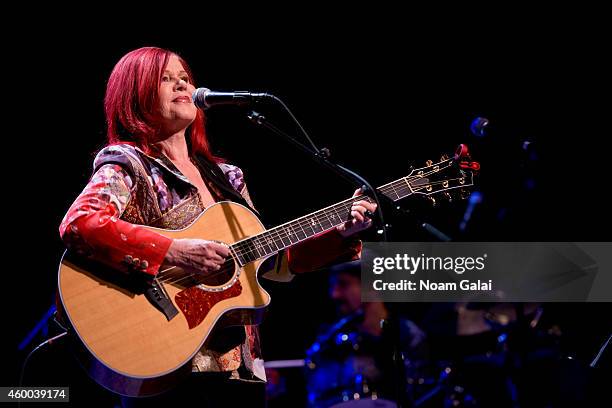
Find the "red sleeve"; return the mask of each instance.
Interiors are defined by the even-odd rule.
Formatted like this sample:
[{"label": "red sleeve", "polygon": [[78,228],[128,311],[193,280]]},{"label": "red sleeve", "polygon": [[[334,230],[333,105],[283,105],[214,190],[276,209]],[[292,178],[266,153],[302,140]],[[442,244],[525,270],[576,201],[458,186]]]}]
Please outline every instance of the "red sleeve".
[{"label": "red sleeve", "polygon": [[343,237],[336,228],[307,240],[289,249],[287,255],[290,270],[294,273],[300,273],[312,271],[329,265],[335,263],[345,262],[359,259],[361,254],[362,244],[360,240],[354,237]]},{"label": "red sleeve", "polygon": [[131,196],[132,183],[130,177],[120,166],[108,164],[101,167],[94,175],[88,184],[69,209],[60,226],[60,236],[68,248],[79,254],[100,262],[117,270],[125,272],[135,270],[144,272],[150,275],[156,275],[173,240],[139,225],[132,224],[119,219]]}]

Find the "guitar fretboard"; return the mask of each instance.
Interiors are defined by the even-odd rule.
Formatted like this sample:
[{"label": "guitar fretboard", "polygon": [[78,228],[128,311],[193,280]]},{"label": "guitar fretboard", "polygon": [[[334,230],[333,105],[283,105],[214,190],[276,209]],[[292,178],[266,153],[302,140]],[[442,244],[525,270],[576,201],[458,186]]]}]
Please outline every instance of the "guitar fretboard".
[{"label": "guitar fretboard", "polygon": [[[332,229],[351,219],[351,207],[354,202],[361,200],[374,201],[368,196],[356,196],[308,215],[266,231],[233,244],[232,248],[241,265],[251,262],[286,249],[316,235]],[[378,191],[395,201],[412,194],[412,190],[409,185],[407,179],[401,179],[381,187]]]},{"label": "guitar fretboard", "polygon": [[265,231],[259,234],[237,242],[231,246],[241,265],[245,264],[278,252],[284,249],[288,248],[316,235],[332,229],[342,224],[351,218],[350,212],[353,203],[360,200],[372,201],[368,196],[358,196],[346,200],[274,228]]},{"label": "guitar fretboard", "polygon": [[[373,201],[370,197],[363,195],[353,197],[328,207],[240,241],[234,243],[231,247],[241,265],[245,264],[278,252],[297,244],[307,239],[336,227],[351,219],[350,211],[353,203],[362,200]],[[393,201],[397,201],[423,189],[430,185],[429,175],[436,173],[452,164],[452,160],[444,160],[429,167],[424,171],[418,171],[414,174],[381,186],[376,190]]]}]

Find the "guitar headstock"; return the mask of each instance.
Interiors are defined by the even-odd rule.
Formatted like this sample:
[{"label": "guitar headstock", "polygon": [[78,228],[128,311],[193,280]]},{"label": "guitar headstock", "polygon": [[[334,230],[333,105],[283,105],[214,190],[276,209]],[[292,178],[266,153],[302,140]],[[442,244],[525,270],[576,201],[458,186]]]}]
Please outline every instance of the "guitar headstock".
[{"label": "guitar headstock", "polygon": [[446,155],[442,155],[439,161],[435,162],[428,160],[423,167],[413,169],[409,175],[404,180],[409,190],[409,194],[417,194],[427,196],[435,205],[438,199],[451,201],[465,199],[470,195],[470,188],[475,184],[475,177],[480,169],[479,163],[472,160],[466,145],[461,144],[452,156]]}]

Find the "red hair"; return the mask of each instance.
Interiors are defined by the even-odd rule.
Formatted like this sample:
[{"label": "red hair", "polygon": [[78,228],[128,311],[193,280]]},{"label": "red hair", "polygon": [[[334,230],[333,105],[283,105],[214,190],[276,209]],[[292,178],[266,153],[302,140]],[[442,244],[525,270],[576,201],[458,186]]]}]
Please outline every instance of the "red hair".
[{"label": "red hair", "polygon": [[[123,56],[115,66],[108,81],[104,103],[107,126],[107,138],[109,144],[127,143],[136,145],[147,153],[152,153],[151,143],[158,130],[157,120],[159,101],[159,89],[162,75],[171,56],[176,55],[188,75],[191,83],[194,83],[193,76],[188,64],[177,54],[168,50],[155,47],[144,47],[132,51]],[[203,111],[198,108],[195,120],[186,130],[187,141],[190,147],[190,155],[200,154],[212,162],[218,162],[222,160],[211,153],[205,130],[205,117]]]}]

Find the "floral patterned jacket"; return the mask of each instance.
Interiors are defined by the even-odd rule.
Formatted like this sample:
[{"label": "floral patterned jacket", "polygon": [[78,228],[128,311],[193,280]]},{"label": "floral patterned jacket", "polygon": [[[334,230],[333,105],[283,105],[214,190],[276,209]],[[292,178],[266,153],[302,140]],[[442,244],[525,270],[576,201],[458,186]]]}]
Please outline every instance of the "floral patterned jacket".
[{"label": "floral patterned jacket", "polygon": [[[190,225],[205,208],[196,187],[162,153],[158,158],[148,155],[138,148],[128,144],[110,145],[98,152],[93,164],[94,172],[89,182],[67,212],[59,228],[61,236],[66,246],[74,252],[107,265],[122,273],[143,273],[153,276],[157,274],[172,240],[160,234],[141,227],[143,225],[166,229],[180,229]],[[230,378],[259,381],[265,379],[257,326],[215,330],[192,361],[192,371],[231,372]],[[291,248],[286,255],[289,268],[294,274],[317,269],[336,261],[358,259],[362,244],[357,239],[345,239],[334,229]],[[217,183],[203,176],[214,199],[236,201],[241,199],[253,209],[241,168],[221,162],[216,167],[237,194],[233,197]]]}]

